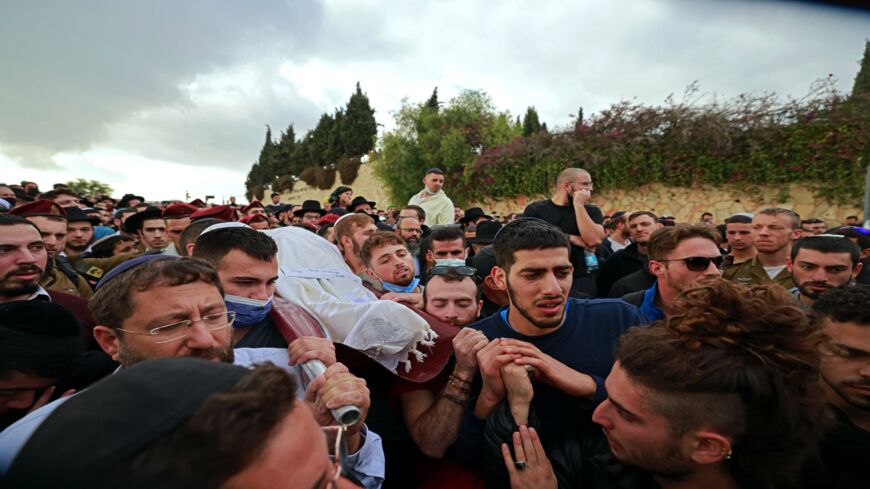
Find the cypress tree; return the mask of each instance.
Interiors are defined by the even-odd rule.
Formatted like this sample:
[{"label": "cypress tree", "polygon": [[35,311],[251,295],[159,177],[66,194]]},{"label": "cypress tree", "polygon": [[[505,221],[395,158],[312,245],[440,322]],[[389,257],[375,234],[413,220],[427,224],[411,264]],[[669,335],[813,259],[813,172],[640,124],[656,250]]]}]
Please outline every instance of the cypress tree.
[{"label": "cypress tree", "polygon": [[541,126],[538,115],[534,106],[529,106],[523,120],[522,136],[527,137],[540,132]]},{"label": "cypress tree", "polygon": [[343,144],[343,150],[338,156],[344,155],[352,157],[364,155],[373,149],[377,130],[377,123],[374,116],[375,111],[371,108],[368,97],[362,92],[359,82],[357,82],[355,91],[348,102],[345,110],[342,114],[341,134],[340,138]]},{"label": "cypress tree", "polygon": [[438,90],[437,85],[433,91],[430,97],[425,103],[424,105],[437,111],[439,109]]},{"label": "cypress tree", "polygon": [[870,94],[870,40],[865,40],[865,49],[858,74],[856,76],[852,92],[852,96]]}]

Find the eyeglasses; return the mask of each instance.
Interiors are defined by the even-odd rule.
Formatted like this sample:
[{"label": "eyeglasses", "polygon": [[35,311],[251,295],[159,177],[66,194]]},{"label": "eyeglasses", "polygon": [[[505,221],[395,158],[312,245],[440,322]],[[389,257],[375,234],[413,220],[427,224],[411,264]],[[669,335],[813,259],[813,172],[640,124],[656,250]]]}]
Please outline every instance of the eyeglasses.
[{"label": "eyeglasses", "polygon": [[126,333],[148,336],[153,338],[156,344],[162,344],[179,340],[186,337],[190,334],[190,329],[195,322],[202,322],[207,331],[214,331],[224,329],[231,326],[236,316],[234,311],[223,312],[206,315],[197,320],[185,320],[153,328],[145,332],[134,331],[118,328],[117,329]]},{"label": "eyeglasses", "polygon": [[715,265],[717,269],[721,269],[724,261],[724,256],[708,257],[694,256],[696,257],[691,257],[676,259],[669,259],[655,260],[660,262],[679,261],[683,261],[685,264],[687,269],[694,272],[701,272],[707,270],[711,262]]},{"label": "eyeglasses", "polygon": [[478,271],[475,268],[467,266],[457,266],[437,265],[429,270],[429,275],[435,276],[436,275],[446,275],[452,271],[461,276],[474,277]]},{"label": "eyeglasses", "polygon": [[340,425],[332,426],[320,427],[326,439],[328,452],[333,468],[333,473],[328,487],[335,488],[338,480],[341,476],[343,472],[345,459],[347,454],[347,447],[345,437],[346,432],[344,427]]}]

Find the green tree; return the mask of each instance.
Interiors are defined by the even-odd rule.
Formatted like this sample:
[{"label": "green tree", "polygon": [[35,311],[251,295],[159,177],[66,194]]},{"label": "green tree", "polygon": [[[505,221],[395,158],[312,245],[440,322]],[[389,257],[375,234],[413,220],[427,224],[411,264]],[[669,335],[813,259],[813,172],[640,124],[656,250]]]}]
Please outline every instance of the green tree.
[{"label": "green tree", "polygon": [[377,123],[374,116],[375,111],[371,108],[368,97],[362,91],[358,81],[355,92],[350,97],[345,110],[336,112],[336,120],[340,115],[342,123],[338,124],[341,136],[342,146],[341,151],[330,163],[334,165],[336,159],[340,156],[345,155],[351,157],[364,155],[373,149],[377,133]]},{"label": "green tree", "polygon": [[521,134],[509,113],[497,111],[488,95],[482,91],[466,91],[451,100],[439,110],[424,102],[415,104],[403,99],[401,109],[395,114],[396,128],[383,136],[383,150],[372,162],[374,171],[385,183],[393,203],[404,203],[420,186],[420,181],[426,169],[436,165],[446,172],[446,190],[459,205],[464,204],[474,192],[479,192],[480,182],[467,178],[474,170],[474,160],[480,153],[493,146],[508,143]]},{"label": "green tree", "polygon": [[527,137],[536,134],[541,131],[542,128],[537,111],[533,106],[529,106],[523,120],[522,136]]},{"label": "green tree", "polygon": [[282,132],[281,136],[278,142],[275,146],[274,161],[274,168],[276,176],[294,175],[298,172],[295,171],[293,157],[296,146],[296,139],[294,126],[291,122],[286,131]]},{"label": "green tree", "polygon": [[276,162],[277,164],[277,149],[272,138],[270,125],[266,125],[266,133],[265,140],[258,159],[258,169],[257,173],[259,179],[256,183],[262,185],[271,185],[277,175]]},{"label": "green tree", "polygon": [[865,48],[859,71],[856,76],[852,91],[852,95],[863,95],[870,94],[870,40],[865,40]]},{"label": "green tree", "polygon": [[67,182],[67,186],[75,192],[82,195],[103,196],[109,196],[113,193],[113,189],[108,184],[95,180],[88,180],[83,178],[79,178],[73,181]]},{"label": "green tree", "polygon": [[425,102],[425,106],[436,110],[437,111],[439,107],[438,93],[438,89],[436,85],[429,99]]}]

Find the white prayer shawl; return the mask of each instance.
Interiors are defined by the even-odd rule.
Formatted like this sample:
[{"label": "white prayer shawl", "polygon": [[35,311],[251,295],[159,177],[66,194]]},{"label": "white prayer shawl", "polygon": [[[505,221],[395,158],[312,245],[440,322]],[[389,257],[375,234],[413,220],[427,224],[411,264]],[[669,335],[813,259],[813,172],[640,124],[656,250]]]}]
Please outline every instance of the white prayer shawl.
[{"label": "white prayer shawl", "polygon": [[285,227],[262,232],[272,237],[278,246],[279,276],[275,293],[307,311],[319,322],[328,338],[361,351],[395,373],[400,362],[408,372],[412,366],[409,357],[412,353],[419,363],[427,356],[420,351],[420,346],[433,346],[437,335],[424,319],[410,309],[396,302],[378,300],[348,267],[335,245],[307,230],[295,227]]},{"label": "white prayer shawl", "polygon": [[409,205],[417,205],[424,209],[426,214],[425,221],[426,225],[430,227],[438,225],[454,224],[454,206],[451,200],[442,189],[437,193],[433,195],[428,194],[425,189],[412,196],[409,201]]}]

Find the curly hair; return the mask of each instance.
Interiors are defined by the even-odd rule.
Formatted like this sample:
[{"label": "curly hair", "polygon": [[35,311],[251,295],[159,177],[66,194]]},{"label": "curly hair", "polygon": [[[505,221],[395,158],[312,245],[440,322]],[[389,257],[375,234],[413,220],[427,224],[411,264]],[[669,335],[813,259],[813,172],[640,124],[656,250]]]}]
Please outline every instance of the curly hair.
[{"label": "curly hair", "polygon": [[741,487],[769,487],[792,477],[826,428],[828,419],[817,382],[821,334],[784,289],[772,284],[747,287],[719,279],[701,281],[685,291],[676,300],[677,315],[644,328],[633,328],[621,339],[617,359],[630,378],[648,392],[648,407],[668,419],[675,434],[684,434],[703,425],[711,426],[732,439],[733,455],[725,465]]},{"label": "curly hair", "polygon": [[863,285],[831,289],[822,294],[814,303],[812,307],[814,314],[820,318],[828,318],[837,322],[849,322],[870,327],[870,287]]}]

